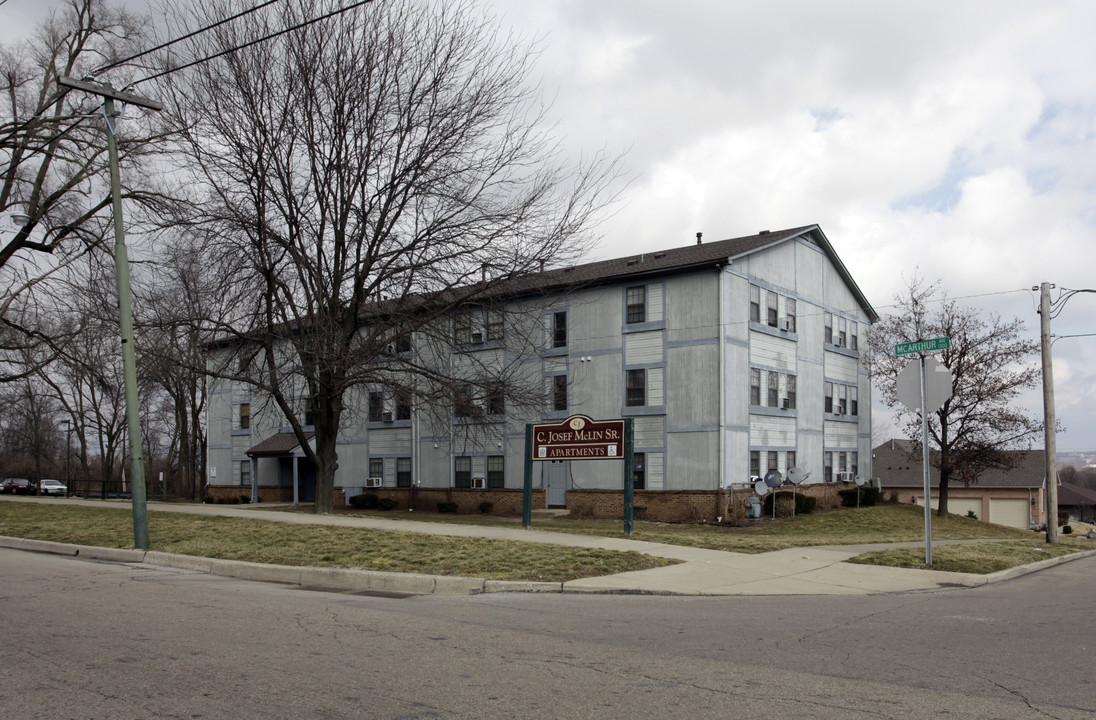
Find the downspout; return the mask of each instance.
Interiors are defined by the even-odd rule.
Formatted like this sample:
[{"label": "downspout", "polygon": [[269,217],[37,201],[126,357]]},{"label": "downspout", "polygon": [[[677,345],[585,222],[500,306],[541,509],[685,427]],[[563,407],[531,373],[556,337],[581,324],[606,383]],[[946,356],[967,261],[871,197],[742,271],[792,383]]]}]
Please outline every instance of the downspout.
[{"label": "downspout", "polygon": [[[723,516],[726,506],[725,495],[727,483],[725,413],[726,400],[725,396],[726,366],[724,311],[726,290],[725,285],[726,267],[720,267],[718,278],[719,282],[719,303],[717,319],[718,383],[719,402],[718,407],[719,416],[717,425],[719,434],[718,453],[719,470],[718,477],[719,486],[717,515]],[[731,494],[731,503],[734,497],[732,489]]]}]

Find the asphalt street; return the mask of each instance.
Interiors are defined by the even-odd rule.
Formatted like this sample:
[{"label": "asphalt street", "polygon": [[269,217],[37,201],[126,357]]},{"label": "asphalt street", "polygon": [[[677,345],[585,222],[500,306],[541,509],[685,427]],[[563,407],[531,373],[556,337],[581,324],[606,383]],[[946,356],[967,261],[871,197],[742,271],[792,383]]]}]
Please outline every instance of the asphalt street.
[{"label": "asphalt street", "polygon": [[147,566],[93,562],[0,548],[0,718],[32,718],[563,718],[917,718],[941,715],[958,718],[1090,718],[1096,715],[1096,696],[1090,683],[1091,601],[1096,585],[1096,558],[1090,557],[989,586],[868,595],[690,597],[568,594],[398,595],[338,593]]}]

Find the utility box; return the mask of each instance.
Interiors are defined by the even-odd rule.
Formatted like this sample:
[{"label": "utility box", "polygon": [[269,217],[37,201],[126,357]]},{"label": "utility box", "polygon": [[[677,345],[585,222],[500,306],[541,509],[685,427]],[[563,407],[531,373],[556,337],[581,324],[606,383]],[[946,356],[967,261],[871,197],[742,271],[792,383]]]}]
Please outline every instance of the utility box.
[{"label": "utility box", "polygon": [[745,501],[747,508],[746,514],[747,518],[754,519],[762,518],[762,501],[756,496],[749,496]]}]

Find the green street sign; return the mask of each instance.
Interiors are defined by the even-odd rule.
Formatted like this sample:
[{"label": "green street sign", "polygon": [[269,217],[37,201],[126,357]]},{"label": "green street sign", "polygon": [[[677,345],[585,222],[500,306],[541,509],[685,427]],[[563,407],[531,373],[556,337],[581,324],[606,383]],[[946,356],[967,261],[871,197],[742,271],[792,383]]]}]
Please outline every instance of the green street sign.
[{"label": "green street sign", "polygon": [[898,344],[894,348],[896,355],[903,355],[924,352],[929,352],[949,349],[951,346],[949,337],[945,337]]}]

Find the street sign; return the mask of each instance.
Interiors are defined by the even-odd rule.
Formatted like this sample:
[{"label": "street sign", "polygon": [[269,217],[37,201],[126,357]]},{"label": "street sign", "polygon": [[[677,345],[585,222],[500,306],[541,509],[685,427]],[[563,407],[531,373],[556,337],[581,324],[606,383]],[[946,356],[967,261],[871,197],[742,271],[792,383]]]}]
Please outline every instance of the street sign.
[{"label": "street sign", "polygon": [[584,415],[575,415],[557,424],[534,425],[531,450],[532,459],[537,461],[554,460],[624,459],[624,420],[595,421]]},{"label": "street sign", "polygon": [[[925,393],[930,413],[940,409],[952,395],[952,385],[953,379],[949,369],[934,358],[928,356],[925,360]],[[911,360],[896,378],[896,388],[899,401],[913,412],[920,412],[922,402],[921,369],[919,360]]]},{"label": "street sign", "polygon": [[950,337],[943,337],[927,340],[923,340],[907,343],[900,343],[895,346],[895,355],[901,355],[950,349]]}]

